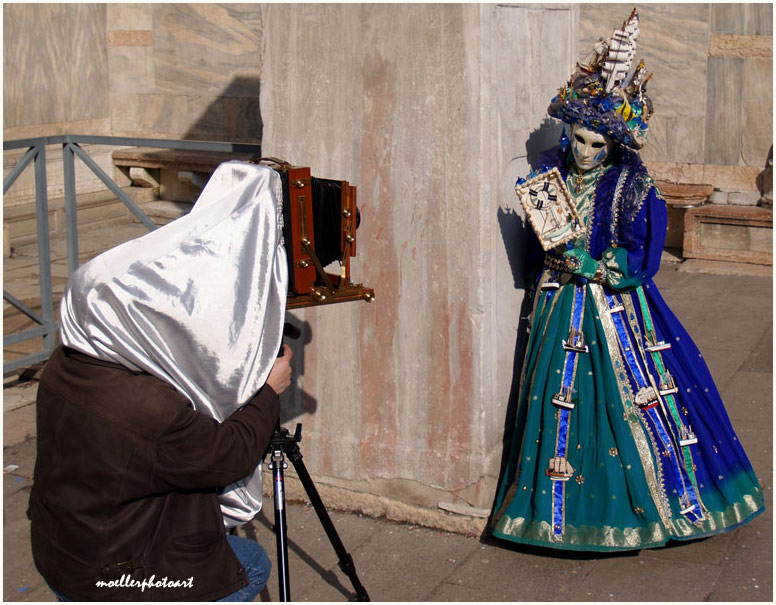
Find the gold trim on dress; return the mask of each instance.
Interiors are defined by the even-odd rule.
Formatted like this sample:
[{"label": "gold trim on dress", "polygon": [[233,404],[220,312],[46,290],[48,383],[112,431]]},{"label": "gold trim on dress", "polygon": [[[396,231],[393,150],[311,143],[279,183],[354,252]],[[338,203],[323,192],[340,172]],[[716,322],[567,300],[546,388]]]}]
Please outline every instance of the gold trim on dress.
[{"label": "gold trim on dress", "polygon": [[625,412],[624,417],[628,423],[641,461],[648,487],[657,511],[666,529],[672,528],[670,509],[664,495],[662,487],[662,469],[656,468],[651,452],[652,451],[643,427],[639,420],[632,403],[635,398],[627,378],[621,377],[621,373],[625,372],[625,365],[619,351],[619,342],[616,334],[616,330],[604,294],[604,288],[599,284],[587,284],[596,305],[603,330],[606,337],[613,373],[619,385],[621,396],[621,402]]}]

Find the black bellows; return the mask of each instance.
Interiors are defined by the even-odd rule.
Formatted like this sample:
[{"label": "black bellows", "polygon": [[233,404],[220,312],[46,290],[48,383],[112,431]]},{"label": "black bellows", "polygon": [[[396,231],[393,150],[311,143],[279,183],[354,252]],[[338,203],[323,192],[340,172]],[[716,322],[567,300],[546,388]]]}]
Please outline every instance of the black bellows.
[{"label": "black bellows", "polygon": [[[312,197],[313,219],[313,245],[315,254],[324,268],[332,262],[342,260],[341,235],[342,231],[341,222],[341,209],[342,181],[311,177],[310,182]],[[291,250],[293,233],[290,204],[289,185],[288,173],[282,172],[283,194],[284,198],[283,209],[284,220],[283,233],[285,244],[287,249],[289,284],[290,292],[295,290],[294,278],[295,280],[294,264],[296,260]],[[320,284],[321,280],[319,275],[315,283]]]},{"label": "black bellows", "polygon": [[324,268],[333,261],[342,261],[341,235],[342,231],[341,222],[342,218],[341,211],[341,203],[342,181],[337,181],[312,177],[311,181],[313,201],[314,246],[315,252]]}]

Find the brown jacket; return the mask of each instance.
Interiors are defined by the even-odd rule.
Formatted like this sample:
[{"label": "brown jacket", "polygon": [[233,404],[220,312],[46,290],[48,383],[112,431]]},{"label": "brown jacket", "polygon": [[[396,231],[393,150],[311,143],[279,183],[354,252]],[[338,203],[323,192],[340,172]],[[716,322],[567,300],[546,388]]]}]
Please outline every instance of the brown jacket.
[{"label": "brown jacket", "polygon": [[[279,414],[278,397],[268,385],[222,423],[194,411],[187,398],[161,379],[61,347],[50,357],[40,381],[37,404],[38,449],[30,505],[32,548],[36,567],[52,587],[72,600],[216,600],[248,584],[246,575],[227,542],[216,491],[250,474],[264,453]],[[129,580],[152,580],[180,583],[178,587],[128,588]]]}]

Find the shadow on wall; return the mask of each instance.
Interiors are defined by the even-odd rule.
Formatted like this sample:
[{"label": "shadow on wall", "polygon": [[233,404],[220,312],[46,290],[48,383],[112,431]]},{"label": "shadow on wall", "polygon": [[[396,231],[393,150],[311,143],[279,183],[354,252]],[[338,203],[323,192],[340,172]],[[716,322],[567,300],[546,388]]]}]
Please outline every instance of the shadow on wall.
[{"label": "shadow on wall", "polygon": [[[313,341],[313,330],[310,322],[301,320],[287,311],[285,321],[301,331],[298,339],[284,338],[284,342],[289,345],[293,352],[292,365],[293,369],[292,378],[292,386],[281,397],[280,424],[288,423],[304,414],[314,414],[317,409],[317,400],[311,395],[300,388],[296,382],[296,378],[305,375],[305,348]],[[294,427],[289,427],[292,432]]]},{"label": "shadow on wall", "polygon": [[539,156],[545,152],[559,144],[559,140],[563,131],[564,124],[552,118],[546,117],[536,130],[531,132],[526,143],[526,151],[529,165],[536,166]]},{"label": "shadow on wall", "polygon": [[[511,271],[515,289],[526,289],[524,273],[525,245],[530,228],[522,214],[509,207],[513,204],[506,204],[501,201],[497,216],[500,229]],[[563,129],[563,124],[549,118],[545,118],[538,128],[531,132],[526,143],[526,153],[529,166],[535,168],[541,155],[557,145]],[[527,175],[513,175],[517,177],[527,177]],[[512,201],[518,203],[515,196]]]},{"label": "shadow on wall", "polygon": [[[520,448],[522,443],[512,440],[520,438],[521,431],[515,431],[513,427],[524,422],[526,410],[519,407],[520,385],[520,377],[528,341],[529,318],[533,301],[531,297],[525,296],[522,303],[517,333],[513,366],[513,378],[507,405],[502,444],[502,458],[500,467],[498,485],[503,481],[505,468],[511,452]],[[511,271],[515,288],[525,290],[534,284],[527,284],[525,263],[528,237],[531,227],[523,215],[501,203],[497,216]],[[526,151],[528,163],[532,168],[536,168],[541,155],[557,145],[563,129],[563,124],[546,117],[536,130],[532,131],[526,143]],[[528,175],[516,175],[524,177]]]},{"label": "shadow on wall", "polygon": [[258,78],[236,77],[208,107],[184,135],[183,139],[192,140],[222,141],[261,144],[263,125],[260,108],[260,82]]}]

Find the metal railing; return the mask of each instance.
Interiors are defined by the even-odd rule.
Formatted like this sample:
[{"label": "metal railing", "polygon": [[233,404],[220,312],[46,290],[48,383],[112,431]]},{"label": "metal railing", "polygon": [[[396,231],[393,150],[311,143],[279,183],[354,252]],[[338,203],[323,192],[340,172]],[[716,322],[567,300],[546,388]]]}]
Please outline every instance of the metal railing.
[{"label": "metal railing", "polygon": [[63,156],[64,197],[68,277],[78,268],[78,244],[75,169],[75,156],[79,158],[132,213],[150,230],[157,229],[156,225],[104,170],[97,164],[80,145],[87,144],[121,147],[154,147],[180,150],[261,154],[260,145],[229,143],[80,135],[60,135],[56,136],[24,139],[3,142],[3,151],[28,148],[26,152],[4,179],[3,188],[4,195],[28,166],[32,163],[34,167],[34,176],[41,311],[37,313],[3,288],[3,299],[34,321],[39,326],[22,332],[3,335],[3,347],[38,338],[43,338],[43,350],[8,362],[4,358],[3,371],[5,375],[47,359],[57,346],[56,339],[58,324],[54,316],[54,301],[51,274],[51,251],[48,218],[48,203],[46,165],[46,146],[61,145]]}]

